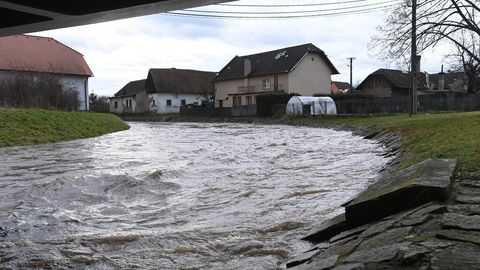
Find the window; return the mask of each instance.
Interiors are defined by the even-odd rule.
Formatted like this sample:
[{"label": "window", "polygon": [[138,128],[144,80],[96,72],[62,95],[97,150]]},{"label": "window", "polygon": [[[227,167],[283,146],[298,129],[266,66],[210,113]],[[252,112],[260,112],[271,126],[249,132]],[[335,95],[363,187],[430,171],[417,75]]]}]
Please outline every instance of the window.
[{"label": "window", "polygon": [[128,100],[125,100],[125,107],[128,108],[129,106],[129,104]]},{"label": "window", "polygon": [[246,96],[246,105],[252,105],[252,96]]},{"label": "window", "polygon": [[181,104],[182,106],[186,105],[186,100],[184,99],[181,100]]},{"label": "window", "polygon": [[381,83],[381,78],[379,77],[375,77],[373,81],[373,88],[375,88],[380,87]]},{"label": "window", "polygon": [[263,89],[270,89],[270,80],[268,79],[266,80],[264,80],[262,81]]},{"label": "window", "polygon": [[117,109],[118,107],[118,103],[116,100],[114,103],[114,108]]},{"label": "window", "polygon": [[242,97],[240,96],[235,96],[237,97],[233,97],[233,105],[234,107],[238,107],[242,106]]},{"label": "window", "polygon": [[172,106],[172,101],[169,99],[166,100],[166,105],[168,106]]},{"label": "window", "polygon": [[152,106],[156,106],[155,101],[153,98],[152,102]]},{"label": "window", "polygon": [[133,108],[132,105],[132,100],[130,98],[129,103],[129,107],[132,108]]}]

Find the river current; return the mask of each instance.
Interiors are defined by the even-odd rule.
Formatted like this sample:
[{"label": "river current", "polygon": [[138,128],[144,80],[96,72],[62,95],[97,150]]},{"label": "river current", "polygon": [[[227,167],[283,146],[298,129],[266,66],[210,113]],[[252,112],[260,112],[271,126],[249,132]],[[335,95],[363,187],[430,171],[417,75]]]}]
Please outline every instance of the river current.
[{"label": "river current", "polygon": [[0,269],[279,269],[290,258],[309,247],[308,243],[299,240],[312,226],[341,212],[341,205],[371,183],[388,160],[381,156],[385,150],[373,141],[354,136],[349,132],[307,127],[242,124],[164,123],[130,123],[130,130],[89,139],[27,147],[11,147],[0,149]]}]

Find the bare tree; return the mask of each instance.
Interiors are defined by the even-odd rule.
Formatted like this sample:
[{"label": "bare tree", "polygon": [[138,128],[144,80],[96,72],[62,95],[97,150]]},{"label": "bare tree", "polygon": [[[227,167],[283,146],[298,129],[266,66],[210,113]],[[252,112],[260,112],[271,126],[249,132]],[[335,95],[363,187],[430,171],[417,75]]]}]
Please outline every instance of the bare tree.
[{"label": "bare tree", "polygon": [[450,69],[454,71],[461,72],[465,73],[465,78],[467,82],[467,93],[473,93],[479,90],[478,88],[480,73],[480,63],[476,59],[466,52],[464,48],[468,48],[468,51],[476,52],[480,52],[480,36],[476,35],[475,33],[463,30],[459,36],[458,42],[462,44],[462,46],[455,46],[455,49],[452,53],[447,55],[446,59],[450,65]]},{"label": "bare tree", "polygon": [[57,109],[70,111],[77,110],[79,106],[78,92],[73,88],[67,88],[62,85],[58,76],[46,73],[38,73],[14,71],[2,73],[0,77],[0,106],[20,108],[34,108]]},{"label": "bare tree", "polygon": [[[479,45],[480,29],[478,21],[479,5],[479,0],[422,0],[417,6],[417,43],[418,51],[421,52],[428,48],[434,47],[441,42],[446,42],[461,50],[463,54],[477,64],[480,63],[480,52],[478,51]],[[372,37],[370,44],[370,48],[377,51],[377,55],[387,62],[393,62],[400,66],[409,67],[412,27],[411,14],[411,0],[406,0],[397,7],[393,8],[387,16],[385,23],[377,28],[378,34]]]}]

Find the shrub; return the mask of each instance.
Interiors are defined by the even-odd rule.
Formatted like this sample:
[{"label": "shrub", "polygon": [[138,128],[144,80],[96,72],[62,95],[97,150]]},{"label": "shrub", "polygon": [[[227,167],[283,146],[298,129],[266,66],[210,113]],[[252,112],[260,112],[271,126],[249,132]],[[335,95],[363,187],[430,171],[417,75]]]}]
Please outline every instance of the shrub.
[{"label": "shrub", "polygon": [[358,93],[349,93],[347,94],[339,95],[335,95],[331,96],[332,99],[337,100],[356,99],[363,99],[372,100],[376,98],[375,96],[366,94]]},{"label": "shrub", "polygon": [[77,110],[79,106],[79,99],[77,90],[72,88],[65,89],[63,85],[59,81],[58,77],[47,74],[42,74],[24,73],[19,72],[7,75],[0,82],[0,106],[18,108],[31,108],[54,109],[65,110],[70,111]]},{"label": "shrub", "polygon": [[267,94],[258,95],[256,100],[257,106],[257,116],[262,117],[271,117],[279,114],[279,107],[281,109],[283,104],[283,115],[285,112],[285,107],[289,100],[293,96],[298,96],[298,94],[278,93],[269,93]]}]

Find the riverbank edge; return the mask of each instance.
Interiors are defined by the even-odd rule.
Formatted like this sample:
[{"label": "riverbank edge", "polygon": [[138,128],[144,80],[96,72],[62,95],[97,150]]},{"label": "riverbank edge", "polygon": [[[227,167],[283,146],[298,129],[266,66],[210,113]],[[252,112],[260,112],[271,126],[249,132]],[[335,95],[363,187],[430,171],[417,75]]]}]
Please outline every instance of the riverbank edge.
[{"label": "riverbank edge", "polygon": [[85,112],[67,112],[51,110],[35,109],[20,109],[0,108],[0,123],[2,127],[0,131],[0,147],[21,146],[60,142],[81,139],[90,138],[112,133],[129,129],[129,125],[120,118],[112,114]]}]

